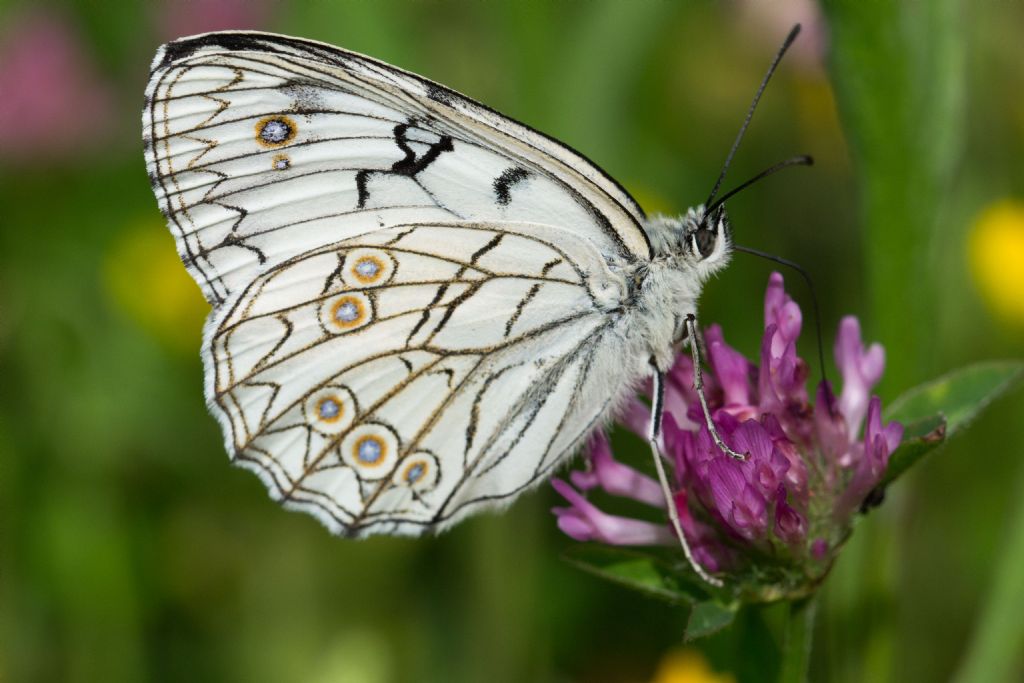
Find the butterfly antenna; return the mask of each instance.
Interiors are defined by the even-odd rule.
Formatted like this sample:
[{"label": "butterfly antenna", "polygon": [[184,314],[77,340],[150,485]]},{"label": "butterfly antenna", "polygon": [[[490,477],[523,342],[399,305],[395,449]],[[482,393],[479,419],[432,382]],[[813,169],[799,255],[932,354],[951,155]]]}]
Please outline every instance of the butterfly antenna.
[{"label": "butterfly antenna", "polygon": [[711,206],[706,205],[705,215],[710,215],[729,198],[764,178],[769,176],[784,168],[797,165],[808,166],[813,166],[814,162],[813,158],[808,155],[800,155],[780,162],[766,169],[738,186],[727,192],[716,200]]},{"label": "butterfly antenna", "polygon": [[757,91],[749,108],[745,119],[727,156],[726,160],[710,194],[704,205],[708,206],[714,200],[734,156],[749,125],[758,103],[769,81],[785,53],[795,40],[801,29],[800,24],[795,24],[779,49],[768,69]]},{"label": "butterfly antenna", "polygon": [[798,264],[787,259],[752,248],[733,244],[733,249],[738,252],[754,255],[793,269],[803,277],[807,284],[810,291],[814,315],[817,338],[817,346],[821,377],[823,382],[827,382],[825,366],[821,326],[821,317],[815,288],[812,280],[808,272]]}]

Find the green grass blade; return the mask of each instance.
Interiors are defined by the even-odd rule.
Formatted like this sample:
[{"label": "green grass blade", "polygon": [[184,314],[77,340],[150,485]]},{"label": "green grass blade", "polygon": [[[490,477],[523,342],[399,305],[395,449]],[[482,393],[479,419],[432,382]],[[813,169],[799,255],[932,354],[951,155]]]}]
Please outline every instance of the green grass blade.
[{"label": "green grass blade", "polygon": [[1016,511],[1008,526],[1007,542],[994,575],[989,593],[964,658],[953,681],[957,683],[987,683],[991,681],[1019,680],[1021,661],[1021,653],[1024,649],[1024,621],[1020,617],[1021,607],[1024,603],[1024,476],[1018,486]]}]

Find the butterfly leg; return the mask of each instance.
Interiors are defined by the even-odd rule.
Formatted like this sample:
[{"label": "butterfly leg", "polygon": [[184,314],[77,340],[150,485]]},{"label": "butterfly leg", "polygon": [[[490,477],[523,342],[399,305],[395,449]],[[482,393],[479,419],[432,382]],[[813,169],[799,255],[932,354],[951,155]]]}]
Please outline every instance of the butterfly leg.
[{"label": "butterfly leg", "polygon": [[664,374],[655,367],[653,386],[653,407],[648,438],[657,473],[665,500],[670,520],[688,562],[694,570],[704,581],[713,586],[719,587],[723,585],[722,581],[708,574],[693,556],[680,522],[679,515],[666,473],[660,447],[662,410],[664,401]]},{"label": "butterfly leg", "polygon": [[714,442],[723,453],[737,460],[745,460],[747,456],[736,452],[726,445],[720,436],[712,419],[704,392],[700,358],[699,340],[696,319],[693,314],[688,314],[686,320],[694,371],[694,388],[698,395],[708,428]]}]

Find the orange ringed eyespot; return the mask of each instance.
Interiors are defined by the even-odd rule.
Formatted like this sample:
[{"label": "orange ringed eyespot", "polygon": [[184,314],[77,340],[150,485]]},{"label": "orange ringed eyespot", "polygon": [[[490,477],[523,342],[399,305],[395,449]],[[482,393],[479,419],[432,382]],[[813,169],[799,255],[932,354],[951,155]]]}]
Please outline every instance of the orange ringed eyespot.
[{"label": "orange ringed eyespot", "polygon": [[412,463],[406,468],[404,476],[405,481],[409,484],[414,484],[424,477],[427,471],[428,466],[426,462],[421,461],[417,461]]},{"label": "orange ringed eyespot", "polygon": [[353,268],[353,273],[357,280],[363,283],[371,283],[379,279],[382,273],[385,269],[385,265],[378,257],[372,256],[364,256],[357,261]]},{"label": "orange ringed eyespot", "polygon": [[256,141],[261,145],[267,147],[279,147],[289,143],[294,139],[297,133],[297,127],[294,121],[286,116],[276,115],[263,118],[256,125]]},{"label": "orange ringed eyespot", "polygon": [[342,418],[344,412],[342,403],[335,396],[330,396],[321,399],[317,404],[317,415],[321,421],[331,423],[336,422]]},{"label": "orange ringed eyespot", "polygon": [[364,304],[360,299],[350,296],[340,298],[332,305],[331,316],[332,320],[340,327],[345,328],[356,326],[362,321],[365,316],[365,311]]},{"label": "orange ringed eyespot", "polygon": [[373,436],[367,436],[358,440],[353,447],[355,458],[362,464],[370,466],[374,466],[379,465],[383,461],[386,454],[386,445],[379,437]]}]

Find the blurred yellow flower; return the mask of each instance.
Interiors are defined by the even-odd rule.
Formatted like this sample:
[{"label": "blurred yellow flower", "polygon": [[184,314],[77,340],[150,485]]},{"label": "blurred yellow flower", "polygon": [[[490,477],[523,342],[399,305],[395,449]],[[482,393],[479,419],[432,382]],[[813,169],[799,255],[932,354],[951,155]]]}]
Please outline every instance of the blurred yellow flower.
[{"label": "blurred yellow flower", "polygon": [[394,668],[395,655],[391,650],[394,641],[390,641],[383,633],[367,628],[360,628],[345,633],[335,638],[329,645],[325,654],[308,675],[300,678],[313,683],[385,683],[396,680]]},{"label": "blurred yellow flower", "polygon": [[968,241],[970,265],[974,279],[983,295],[997,315],[1009,321],[1024,325],[1024,203],[1013,200],[1003,200],[988,207],[978,216],[971,228]]},{"label": "blurred yellow flower", "polygon": [[729,673],[718,673],[714,672],[699,651],[691,649],[673,650],[663,658],[651,683],[735,683],[735,678]]},{"label": "blurred yellow flower", "polygon": [[194,353],[198,351],[203,323],[209,308],[198,288],[187,273],[177,255],[173,239],[164,226],[150,221],[145,221],[116,238],[107,255],[104,265],[104,279],[108,294],[115,306],[141,327],[164,343],[178,350]]}]

